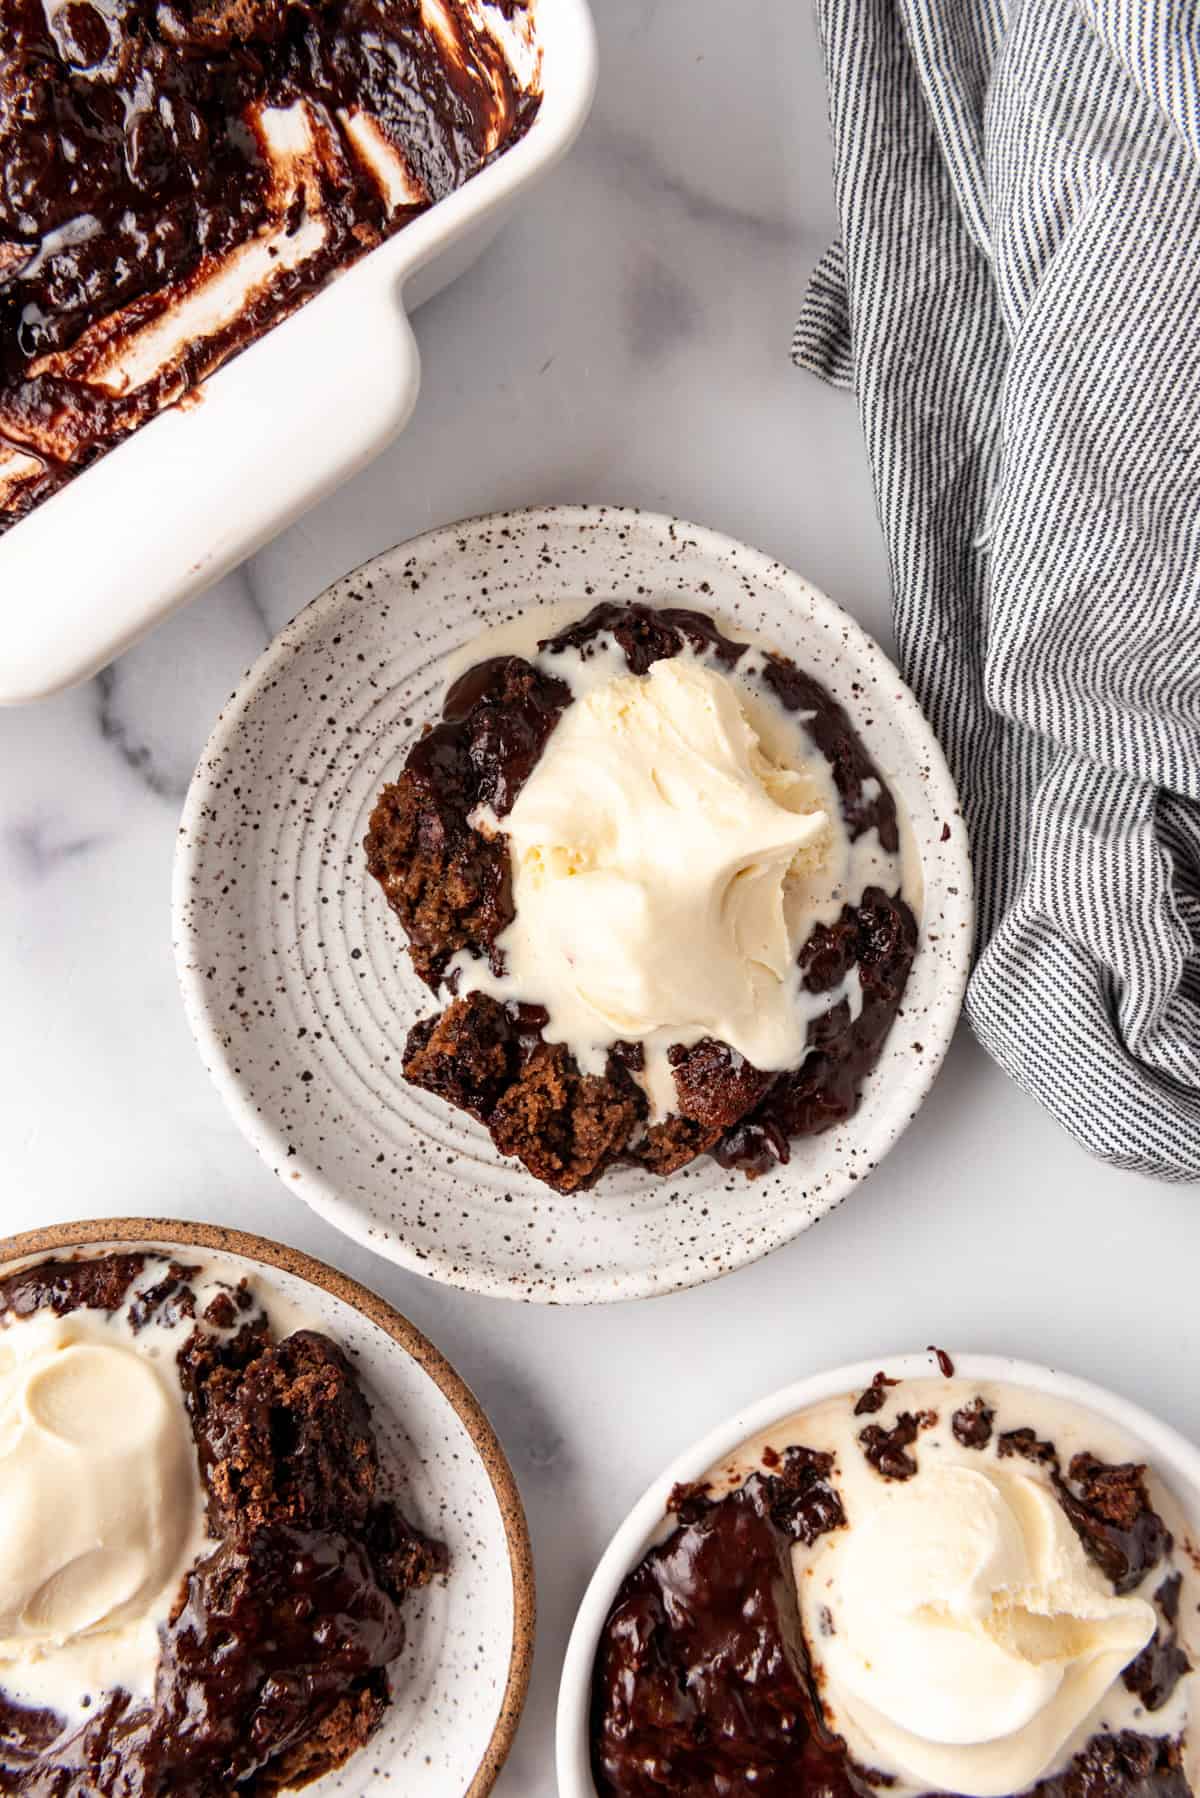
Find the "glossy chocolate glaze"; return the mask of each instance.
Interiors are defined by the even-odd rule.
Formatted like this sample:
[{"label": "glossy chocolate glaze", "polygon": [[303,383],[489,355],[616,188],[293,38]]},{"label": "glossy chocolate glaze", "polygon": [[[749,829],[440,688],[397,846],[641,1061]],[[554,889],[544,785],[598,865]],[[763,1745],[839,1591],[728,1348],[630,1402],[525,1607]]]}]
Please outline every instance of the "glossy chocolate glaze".
[{"label": "glossy chocolate glaze", "polygon": [[508,813],[529,777],[556,722],[572,696],[566,684],[546,677],[519,658],[492,658],[467,671],[451,686],[443,705],[443,721],[418,742],[409,756],[407,767],[441,796],[450,799],[463,816],[476,805],[489,805],[499,818]]},{"label": "glossy chocolate glaze", "polygon": [[[384,1494],[369,1408],[342,1351],[321,1334],[304,1330],[276,1344],[263,1310],[240,1287],[217,1296],[219,1336],[198,1329],[179,1352],[179,1366],[217,1549],[190,1571],[162,1638],[153,1704],[135,1704],[123,1690],[96,1693],[93,1715],[74,1728],[50,1711],[21,1708],[0,1693],[0,1790],[40,1798],[217,1798],[274,1791],[280,1774],[301,1778],[333,1767],[370,1735],[388,1701],[387,1665],[404,1646],[403,1597],[445,1564],[444,1550],[418,1536]],[[114,1311],[132,1300],[128,1289],[147,1263],[141,1254],[49,1263],[0,1283],[0,1315],[27,1316],[42,1303],[59,1314],[86,1305]],[[173,1322],[193,1269],[165,1264],[139,1328]]]},{"label": "glossy chocolate glaze", "polygon": [[856,1401],[853,1414],[857,1416],[873,1415],[882,1410],[887,1400],[889,1389],[899,1384],[898,1380],[889,1377],[881,1370],[875,1374],[870,1386],[866,1388]]},{"label": "glossy chocolate glaze", "polygon": [[[4,0],[0,25],[0,442],[37,455],[42,472],[0,516],[0,529],[301,302],[330,276],[460,184],[530,124],[538,98],[520,89],[492,38],[472,24],[458,0],[445,0],[459,46],[452,55],[422,18],[420,0],[69,0],[52,8],[40,0]],[[259,233],[278,201],[257,120],[263,108],[285,108],[304,100],[329,140],[317,177],[326,239],[310,260],[275,276],[238,319],[132,392],[112,392],[88,381],[101,320],[147,323],[220,258]],[[390,212],[344,129],[347,108],[368,113],[400,154],[422,200]],[[287,227],[294,233],[306,208],[301,197]]]},{"label": "glossy chocolate glaze", "polygon": [[[791,1558],[792,1546],[845,1523],[828,1456],[793,1448],[762,1456],[784,1473],[754,1472],[743,1485],[715,1502],[703,1483],[671,1494],[676,1526],[665,1542],[651,1549],[623,1583],[601,1633],[593,1671],[590,1739],[593,1774],[599,1798],[663,1798],[667,1794],[732,1798],[860,1798],[887,1792],[889,1780],[855,1764],[824,1721],[800,1617]],[[1188,1798],[1179,1742],[1128,1732],[1096,1735],[1062,1772],[1032,1789],[1031,1798]],[[1115,1508],[1147,1518],[1138,1540],[1165,1553],[1171,1539],[1146,1499],[1139,1469],[1106,1466],[1087,1457],[1088,1467],[1075,1467],[1078,1513],[1068,1512],[1087,1550],[1104,1569]],[[1155,1709],[1165,1702],[1188,1664],[1175,1639],[1179,1584],[1169,1579],[1158,1592],[1160,1633],[1126,1673],[1126,1682]],[[920,1426],[915,1416],[895,1452],[904,1457]],[[858,1415],[878,1409],[872,1398]]]},{"label": "glossy chocolate glaze", "polygon": [[654,1798],[663,1793],[713,1794],[717,1798],[781,1798],[812,1789],[839,1798],[857,1790],[841,1744],[822,1727],[800,1625],[791,1564],[791,1547],[844,1524],[840,1503],[827,1481],[831,1459],[793,1448],[778,1474],[756,1474],[730,1496],[715,1503],[700,1490],[681,1496],[678,1526],[661,1546],[652,1549],[623,1584],[604,1628],[595,1664],[592,1705],[592,1768],[599,1794]]},{"label": "glossy chocolate glaze", "polygon": [[[547,1183],[568,1191],[599,1176],[605,1165],[622,1156],[666,1175],[704,1151],[753,1177],[790,1158],[789,1139],[825,1130],[851,1116],[899,1006],[916,948],[917,923],[900,896],[873,886],[831,926],[816,926],[799,955],[812,992],[831,991],[857,965],[863,1002],[857,1019],[843,1001],[809,1024],[810,1052],[801,1068],[765,1074],[711,1038],[670,1052],[679,1102],[678,1115],[637,1134],[646,1106],[625,1072],[635,1065],[630,1044],[615,1046],[606,1083],[574,1079],[560,1050],[551,1069],[534,1020],[504,1020],[501,1007],[476,995],[453,1016],[423,1020],[409,1033],[405,1076],[484,1122]],[[513,917],[507,845],[470,827],[471,813],[485,803],[503,818],[528,778],[571,694],[568,685],[517,656],[487,660],[463,674],[447,695],[442,719],[412,747],[402,777],[381,794],[366,841],[367,863],[405,927],[416,971],[437,992],[453,955],[465,947],[503,969],[495,943]],[[786,710],[797,712],[829,761],[851,840],[874,828],[884,849],[896,853],[900,838],[894,801],[843,710],[819,684],[780,656],[768,656],[760,679]],[[550,660],[570,649],[586,659],[611,637],[636,675],[690,647],[732,668],[749,652],[699,610],[606,602],[538,646]],[[588,1148],[566,1140],[547,1158],[498,1111],[514,1082],[529,1087],[553,1077],[567,1109],[589,1114]],[[526,1120],[547,1114],[545,1098],[527,1090]],[[633,1136],[625,1149],[615,1139],[621,1127]]]},{"label": "glossy chocolate glaze", "polygon": [[1141,1697],[1151,1712],[1161,1709],[1171,1696],[1180,1678],[1190,1670],[1191,1663],[1178,1638],[1178,1618],[1183,1576],[1177,1571],[1164,1580],[1155,1592],[1154,1601],[1159,1619],[1155,1634],[1144,1650],[1124,1672],[1123,1681],[1127,1688]]},{"label": "glossy chocolate glaze", "polygon": [[[899,848],[899,832],[895,803],[846,714],[818,681],[784,657],[768,655],[762,678],[787,710],[804,714],[806,729],[831,766],[851,841],[873,827],[877,829],[882,847],[893,855]],[[872,779],[881,790],[868,797],[863,788]]]},{"label": "glossy chocolate glaze", "polygon": [[[713,1152],[720,1164],[758,1175],[790,1159],[789,1140],[819,1133],[848,1119],[857,1109],[863,1083],[876,1062],[901,1003],[917,944],[917,922],[900,896],[868,886],[857,908],[846,907],[834,927],[817,926],[799,954],[810,991],[831,990],[853,964],[858,967],[863,1007],[855,1020],[845,1000],[809,1023],[808,1041],[813,1049],[799,1068],[773,1075],[760,1102],[723,1136]],[[896,813],[885,787],[876,801],[853,805],[858,817],[890,814],[894,830]]]},{"label": "glossy chocolate glaze", "polygon": [[28,1269],[11,1274],[0,1283],[0,1320],[27,1317],[45,1309],[60,1317],[82,1307],[113,1311],[120,1307],[130,1286],[146,1266],[145,1254],[124,1253],[93,1259],[39,1261]]},{"label": "glossy chocolate glaze", "polygon": [[447,692],[441,721],[420,738],[409,754],[402,780],[386,790],[373,815],[365,846],[369,871],[380,881],[409,938],[414,968],[435,992],[451,957],[462,948],[486,955],[500,968],[492,945],[513,918],[509,856],[506,844],[472,828],[468,819],[479,804],[490,804],[499,816],[510,809],[571,695],[566,684],[546,676],[520,657],[492,658],[467,671]]},{"label": "glossy chocolate glaze", "polygon": [[1143,1468],[1133,1464],[1108,1465],[1088,1454],[1073,1456],[1065,1478],[1055,1480],[1059,1498],[1089,1554],[1119,1594],[1127,1593],[1139,1586],[1146,1575],[1172,1549],[1172,1536],[1150,1502],[1145,1485]]},{"label": "glossy chocolate glaze", "polygon": [[637,603],[603,602],[592,608],[584,617],[538,644],[540,649],[554,655],[570,650],[579,651],[586,659],[601,636],[611,633],[621,650],[631,674],[644,675],[656,661],[676,657],[686,645],[701,653],[712,651],[719,661],[732,668],[744,656],[747,646],[726,637],[708,615],[690,608],[654,608]]}]

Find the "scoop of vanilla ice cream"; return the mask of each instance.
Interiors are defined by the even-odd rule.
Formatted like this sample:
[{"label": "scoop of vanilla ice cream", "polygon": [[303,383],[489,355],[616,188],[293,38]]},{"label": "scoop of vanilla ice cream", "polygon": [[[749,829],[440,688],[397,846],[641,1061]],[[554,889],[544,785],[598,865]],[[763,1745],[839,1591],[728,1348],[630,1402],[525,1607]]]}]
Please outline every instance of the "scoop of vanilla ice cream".
[{"label": "scoop of vanilla ice cream", "polygon": [[0,1682],[12,1690],[14,1669],[44,1659],[81,1638],[97,1637],[100,1672],[115,1636],[141,1630],[146,1639],[135,1659],[153,1658],[156,1647],[152,1613],[167,1614],[202,1517],[202,1496],[195,1454],[181,1399],[146,1355],[119,1342],[96,1313],[79,1311],[60,1318],[43,1312],[0,1331]]},{"label": "scoop of vanilla ice cream", "polygon": [[1154,1607],[1136,1595],[1118,1597],[1087,1556],[1051,1488],[1018,1472],[927,1465],[911,1483],[881,1486],[869,1508],[829,1542],[819,1580],[802,1581],[808,1610],[816,1587],[829,1624],[805,1617],[824,1678],[822,1697],[831,1722],[863,1742],[874,1763],[925,1790],[945,1790],[981,1798],[1025,1790],[1050,1770],[1066,1744],[1155,1631]]},{"label": "scoop of vanilla ice cream", "polygon": [[[489,821],[508,836],[513,870],[514,922],[500,939],[509,991],[548,1008],[547,1039],[568,1042],[586,1068],[618,1038],[647,1044],[648,1087],[656,1100],[653,1048],[712,1035],[766,1070],[790,1065],[802,1057],[810,1008],[803,1004],[785,901],[786,883],[800,864],[828,853],[830,819],[812,804],[810,783],[767,757],[730,680],[693,660],[677,658],[656,662],[645,676],[618,675],[577,699],[564,713],[507,818]],[[665,1061],[657,1071],[659,1110],[670,1110],[675,1091]],[[486,984],[486,975],[475,969],[464,985]]]}]

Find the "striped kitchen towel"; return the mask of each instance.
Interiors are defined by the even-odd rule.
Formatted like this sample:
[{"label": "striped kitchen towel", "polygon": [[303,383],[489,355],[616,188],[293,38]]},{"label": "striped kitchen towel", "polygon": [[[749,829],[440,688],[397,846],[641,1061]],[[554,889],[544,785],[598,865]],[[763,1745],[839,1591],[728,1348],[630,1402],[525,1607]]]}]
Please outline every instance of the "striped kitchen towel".
[{"label": "striped kitchen towel", "polygon": [[889,554],[900,662],[945,746],[960,787],[975,858],[980,907],[980,951],[966,1006],[975,1031],[997,1061],[1091,1151],[1117,1164],[1176,1180],[1200,1178],[1200,2],[1176,0],[816,0],[829,89],[841,239],[814,274],[794,345],[798,363],[856,392]]}]

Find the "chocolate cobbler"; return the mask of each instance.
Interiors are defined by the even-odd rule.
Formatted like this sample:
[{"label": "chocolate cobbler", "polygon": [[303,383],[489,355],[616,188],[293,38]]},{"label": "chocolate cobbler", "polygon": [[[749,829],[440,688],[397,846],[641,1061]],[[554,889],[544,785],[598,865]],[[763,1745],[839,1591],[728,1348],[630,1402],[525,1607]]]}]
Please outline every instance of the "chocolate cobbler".
[{"label": "chocolate cobbler", "polygon": [[1118,1430],[1077,1407],[999,1383],[980,1388],[954,1378],[898,1384],[882,1375],[868,1388],[788,1418],[671,1497],[665,1532],[623,1582],[602,1630],[592,1676],[591,1763],[599,1798],[718,1794],[723,1798],[869,1798],[872,1793],[1038,1794],[1038,1798],[1183,1798],[1196,1788],[1196,1752],[1190,1740],[1200,1578],[1187,1518]]},{"label": "chocolate cobbler", "polygon": [[371,1739],[389,1703],[389,1668],[405,1644],[405,1600],[446,1568],[445,1551],[410,1525],[391,1498],[370,1409],[351,1364],[329,1336],[305,1327],[279,1337],[271,1318],[283,1306],[233,1276],[140,1251],[41,1261],[0,1281],[0,1656],[0,1790],[46,1798],[252,1798],[298,1787],[336,1768]]},{"label": "chocolate cobbler", "polygon": [[[467,179],[526,131],[539,106],[531,14],[524,0],[504,0],[489,19],[469,0],[96,0],[5,0],[0,22],[0,532],[315,292],[328,280]],[[496,31],[528,50],[527,81],[517,75]]]},{"label": "chocolate cobbler", "polygon": [[605,603],[539,644],[536,653],[484,659],[452,683],[439,721],[411,746],[401,775],[380,794],[365,842],[367,865],[405,929],[414,968],[441,1006],[410,1029],[402,1062],[406,1079],[483,1122],[498,1150],[561,1193],[588,1186],[616,1162],[668,1176],[705,1153],[753,1178],[789,1160],[792,1140],[840,1125],[853,1114],[903,997],[919,934],[902,889],[899,821],[893,796],[842,707],[818,681],[784,656],[731,638],[697,610]]}]

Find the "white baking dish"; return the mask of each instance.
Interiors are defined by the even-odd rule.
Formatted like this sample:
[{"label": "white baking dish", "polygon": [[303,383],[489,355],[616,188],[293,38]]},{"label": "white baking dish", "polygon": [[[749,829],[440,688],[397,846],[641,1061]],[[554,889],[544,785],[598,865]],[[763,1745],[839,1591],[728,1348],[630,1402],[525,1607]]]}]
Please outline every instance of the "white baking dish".
[{"label": "white baking dish", "polygon": [[586,0],[539,0],[535,16],[542,57],[542,104],[529,132],[487,168],[382,245],[203,384],[201,403],[162,413],[0,538],[0,703],[13,704],[47,696],[90,676],[168,615],[242,561],[366,463],[400,432],[411,413],[419,385],[419,358],[407,315],[469,266],[506,219],[522,193],[565,153],[587,117],[595,82],[596,42]]}]

